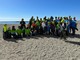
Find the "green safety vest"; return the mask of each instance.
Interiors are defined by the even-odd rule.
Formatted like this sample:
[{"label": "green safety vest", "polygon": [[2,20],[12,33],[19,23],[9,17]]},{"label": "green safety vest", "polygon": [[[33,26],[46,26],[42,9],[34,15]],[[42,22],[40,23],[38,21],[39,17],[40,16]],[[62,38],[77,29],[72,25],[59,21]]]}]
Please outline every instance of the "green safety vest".
[{"label": "green safety vest", "polygon": [[57,24],[56,29],[59,29],[60,28],[59,24]]},{"label": "green safety vest", "polygon": [[16,33],[16,30],[11,30],[11,33]]},{"label": "green safety vest", "polygon": [[21,35],[21,33],[24,32],[20,29],[17,29],[17,34]]},{"label": "green safety vest", "polygon": [[7,26],[3,26],[3,30],[5,33],[8,29],[8,27]]},{"label": "green safety vest", "polygon": [[64,19],[63,20],[62,18],[61,23],[64,23]]},{"label": "green safety vest", "polygon": [[38,22],[35,23],[37,24],[35,25],[40,26],[40,23]]},{"label": "green safety vest", "polygon": [[30,29],[25,29],[25,32],[28,36],[30,33]]}]

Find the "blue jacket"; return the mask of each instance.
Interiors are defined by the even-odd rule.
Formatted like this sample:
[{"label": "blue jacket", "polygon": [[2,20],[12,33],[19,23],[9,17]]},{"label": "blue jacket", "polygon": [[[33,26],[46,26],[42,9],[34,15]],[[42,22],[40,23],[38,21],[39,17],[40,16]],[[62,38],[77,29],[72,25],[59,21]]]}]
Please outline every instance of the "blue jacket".
[{"label": "blue jacket", "polygon": [[74,28],[75,30],[76,26],[76,22],[72,20],[71,22],[70,20],[70,27]]}]

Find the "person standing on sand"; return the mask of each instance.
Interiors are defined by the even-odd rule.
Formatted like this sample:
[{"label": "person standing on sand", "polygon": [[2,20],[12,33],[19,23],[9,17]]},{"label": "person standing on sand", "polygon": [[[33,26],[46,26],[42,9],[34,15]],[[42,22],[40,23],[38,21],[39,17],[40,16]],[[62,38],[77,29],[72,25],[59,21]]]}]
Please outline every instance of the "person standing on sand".
[{"label": "person standing on sand", "polygon": [[75,35],[75,30],[79,31],[77,30],[79,29],[77,29],[75,20],[71,20],[71,25],[72,31],[72,35]]},{"label": "person standing on sand", "polygon": [[26,24],[23,18],[22,18],[21,22],[20,20],[21,29],[25,28],[25,24]]},{"label": "person standing on sand", "polygon": [[40,24],[39,18],[37,17],[36,21],[35,25],[36,23],[36,28],[37,34],[39,34]]},{"label": "person standing on sand", "polygon": [[53,36],[55,32],[55,25],[53,20],[51,23],[50,21],[50,25],[51,33]]},{"label": "person standing on sand", "polygon": [[33,20],[31,27],[32,36],[36,35],[36,25],[34,21]]},{"label": "person standing on sand", "polygon": [[50,17],[50,22],[53,21],[54,17],[53,19],[53,16]]},{"label": "person standing on sand", "polygon": [[44,21],[43,21],[41,25],[43,30],[43,33],[45,33],[46,29],[45,31],[46,25]]},{"label": "person standing on sand", "polygon": [[23,18],[22,19],[20,22],[20,27],[23,31],[23,37],[25,37],[25,29],[24,31],[25,27],[25,23],[26,24]]},{"label": "person standing on sand", "polygon": [[78,24],[75,16],[73,19],[73,20],[76,24],[76,30],[78,30],[77,25]]},{"label": "person standing on sand", "polygon": [[31,26],[34,20],[35,23],[35,20],[33,16],[32,16],[29,22],[30,26],[31,29]]}]

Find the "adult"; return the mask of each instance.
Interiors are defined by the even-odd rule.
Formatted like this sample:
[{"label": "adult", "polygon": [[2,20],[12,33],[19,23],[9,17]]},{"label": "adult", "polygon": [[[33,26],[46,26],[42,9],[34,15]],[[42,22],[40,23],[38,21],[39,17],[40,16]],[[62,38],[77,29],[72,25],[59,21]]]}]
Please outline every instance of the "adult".
[{"label": "adult", "polygon": [[76,24],[76,29],[77,27],[77,21],[75,16],[73,19]]},{"label": "adult", "polygon": [[21,29],[25,28],[25,24],[26,24],[23,18],[22,18],[21,22],[20,20]]},{"label": "adult", "polygon": [[31,28],[32,23],[36,21],[35,20],[33,16],[31,17],[29,23]]}]

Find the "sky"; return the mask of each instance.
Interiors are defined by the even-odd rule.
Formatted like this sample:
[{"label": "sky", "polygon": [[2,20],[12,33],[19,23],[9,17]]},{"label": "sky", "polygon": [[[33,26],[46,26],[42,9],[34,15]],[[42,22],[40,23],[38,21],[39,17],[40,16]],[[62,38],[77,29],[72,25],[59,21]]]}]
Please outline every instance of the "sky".
[{"label": "sky", "polygon": [[0,0],[0,21],[11,21],[12,20],[16,21],[20,21],[22,17],[23,19],[24,17],[25,21],[30,21],[28,20],[32,17],[30,16],[34,16],[36,19],[36,16],[40,16],[38,17],[43,18],[45,16],[50,17],[51,16],[55,17],[56,16],[69,16],[76,17],[79,21],[80,17],[79,18],[80,14],[80,0]]}]

